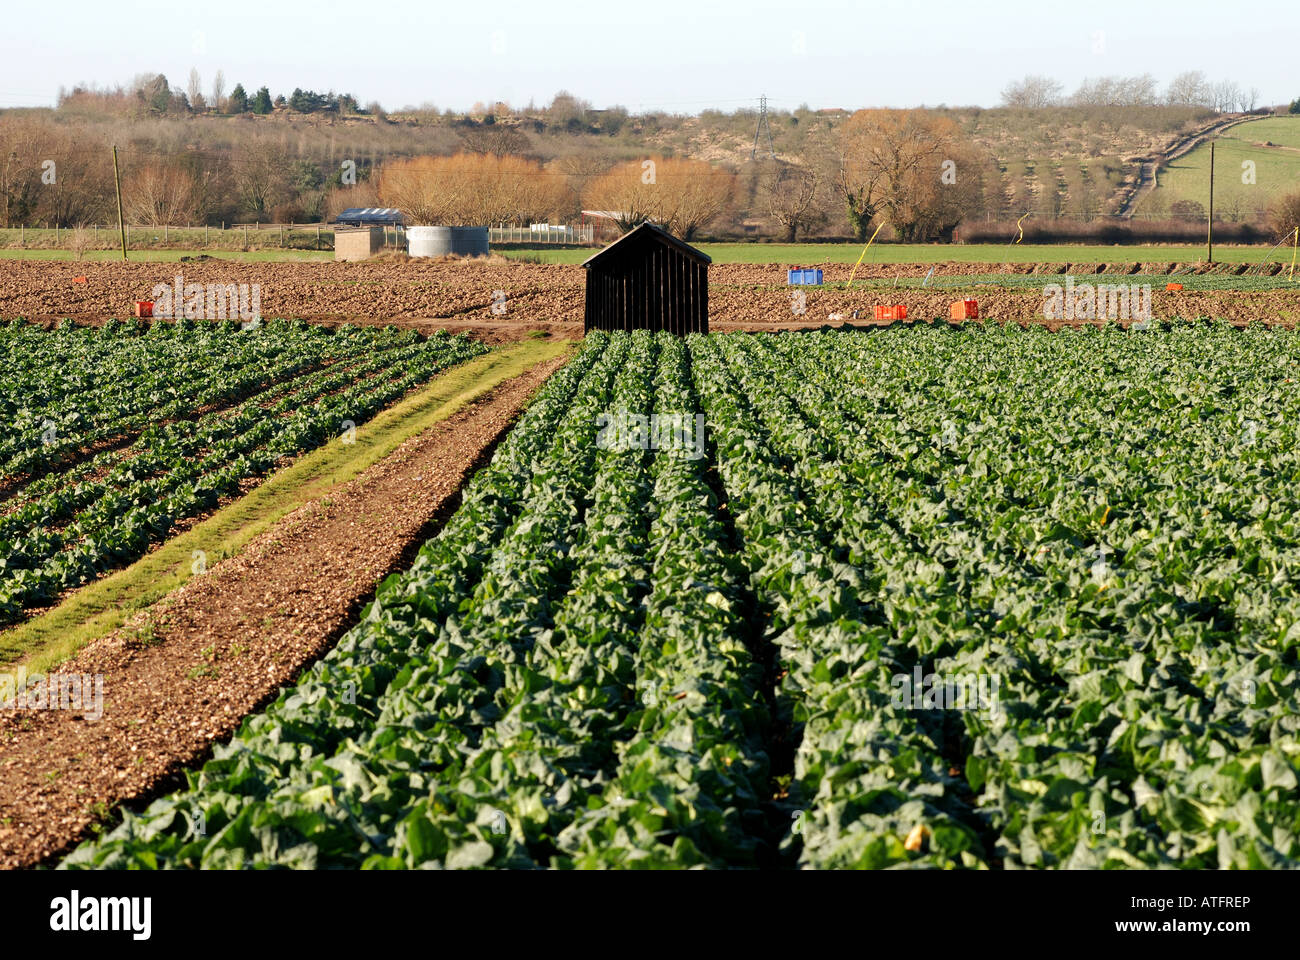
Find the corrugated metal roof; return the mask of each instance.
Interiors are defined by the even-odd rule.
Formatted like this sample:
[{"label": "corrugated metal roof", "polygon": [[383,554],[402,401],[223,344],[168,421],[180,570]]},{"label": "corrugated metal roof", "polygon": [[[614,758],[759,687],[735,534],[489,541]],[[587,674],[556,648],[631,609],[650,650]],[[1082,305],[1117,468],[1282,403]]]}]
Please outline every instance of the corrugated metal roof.
[{"label": "corrugated metal roof", "polygon": [[375,223],[401,223],[403,219],[400,210],[393,208],[348,208],[340,213],[335,219],[336,223],[357,221]]},{"label": "corrugated metal roof", "polygon": [[646,222],[640,225],[618,239],[582,263],[585,268],[609,254],[621,245],[625,244],[634,237],[640,238],[648,233],[659,240],[677,248],[686,254],[706,264],[711,263],[711,258],[707,255],[654,224]]}]

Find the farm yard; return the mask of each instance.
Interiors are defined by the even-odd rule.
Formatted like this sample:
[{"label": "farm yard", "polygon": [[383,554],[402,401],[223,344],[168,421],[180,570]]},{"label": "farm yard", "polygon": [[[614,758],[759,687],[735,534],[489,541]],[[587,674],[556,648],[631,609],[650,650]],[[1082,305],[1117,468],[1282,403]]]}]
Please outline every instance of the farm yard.
[{"label": "farm yard", "polygon": [[[1285,328],[1174,320],[1143,333],[1105,326],[895,323],[870,329],[692,336],[592,333],[565,359],[520,361],[531,374],[488,427],[470,407],[442,435],[480,430],[480,446],[435,493],[402,495],[433,448],[411,436],[379,507],[369,473],[266,537],[74,655],[59,671],[106,677],[102,723],[65,711],[0,715],[0,863],[74,868],[261,867],[1277,868],[1299,864],[1297,642],[1295,458],[1300,337]],[[308,450],[353,408],[329,377],[378,367],[363,394],[395,400],[409,375],[439,380],[523,343],[484,349],[467,337],[271,322],[256,330],[188,323],[4,329],[11,364],[109,364],[126,389],[106,394],[88,373],[59,382],[81,415],[59,423],[67,442],[39,448],[48,472],[24,484],[7,473],[3,523],[96,507],[139,534],[111,566],[145,548],[156,488],[196,489],[184,452],[228,441],[194,427],[240,417],[240,401],[279,411],[228,479],[237,486],[277,454]],[[342,566],[307,574],[376,510],[419,514],[338,598]],[[67,519],[46,552],[69,557],[101,535]],[[39,568],[6,532],[11,584]],[[60,399],[28,397],[44,380],[5,385],[14,410]],[[9,463],[31,465],[34,449],[14,445]]]}]

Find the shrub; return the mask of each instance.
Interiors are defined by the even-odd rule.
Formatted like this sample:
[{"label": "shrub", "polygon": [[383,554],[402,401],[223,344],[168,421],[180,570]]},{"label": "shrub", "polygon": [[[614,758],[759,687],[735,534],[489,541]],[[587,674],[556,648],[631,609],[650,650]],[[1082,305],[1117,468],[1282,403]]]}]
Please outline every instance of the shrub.
[{"label": "shrub", "polygon": [[1300,227],[1300,191],[1279,197],[1273,204],[1269,212],[1269,223],[1279,240],[1288,235]]}]

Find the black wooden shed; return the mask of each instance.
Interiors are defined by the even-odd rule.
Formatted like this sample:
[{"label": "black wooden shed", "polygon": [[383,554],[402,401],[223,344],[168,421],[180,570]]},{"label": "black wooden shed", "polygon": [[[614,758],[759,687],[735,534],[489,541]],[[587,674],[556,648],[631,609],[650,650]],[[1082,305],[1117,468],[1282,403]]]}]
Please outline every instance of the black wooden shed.
[{"label": "black wooden shed", "polygon": [[655,225],[647,223],[637,227],[582,263],[587,272],[584,330],[661,330],[679,335],[708,332],[708,256]]}]

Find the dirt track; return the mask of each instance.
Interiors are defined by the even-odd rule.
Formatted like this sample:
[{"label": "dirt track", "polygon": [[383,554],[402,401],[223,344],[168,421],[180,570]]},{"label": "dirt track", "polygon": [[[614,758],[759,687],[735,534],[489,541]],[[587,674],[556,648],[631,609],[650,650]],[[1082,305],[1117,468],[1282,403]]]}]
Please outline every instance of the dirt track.
[{"label": "dirt track", "polygon": [[[470,332],[490,342],[518,339],[540,329],[561,337],[581,336],[584,284],[581,267],[530,264],[498,259],[472,261],[387,258],[357,263],[239,263],[217,260],[176,263],[89,263],[18,261],[0,263],[0,320],[21,317],[44,322],[68,316],[84,323],[129,316],[133,301],[150,298],[155,284],[171,285],[179,273],[186,283],[258,284],[263,317],[300,318],[323,323],[395,323],[427,332],[440,328]],[[876,304],[907,303],[911,318],[947,317],[949,303],[963,295],[960,288],[932,291],[855,288],[851,293],[830,286],[848,281],[851,264],[823,264],[827,288],[802,288],[804,313],[795,313],[783,265],[721,264],[710,267],[710,321],[719,330],[831,323],[867,318]],[[1154,308],[1157,318],[1214,317],[1236,321],[1259,320],[1294,322],[1300,318],[1300,291],[1167,293],[1155,283]],[[947,279],[993,273],[1042,274],[1045,284],[1064,274],[1105,277],[1107,282],[1124,283],[1136,271],[1163,276],[1177,267],[1174,263],[1139,264],[936,264],[935,275]],[[1042,319],[1042,291],[983,287],[967,289],[980,300],[982,317],[1026,323]],[[859,279],[921,278],[933,265],[865,265],[856,272]],[[1232,275],[1246,268],[1241,265],[1215,269]]]},{"label": "dirt track", "polygon": [[245,716],[266,702],[336,641],[386,574],[409,565],[410,554],[455,507],[459,489],[485,451],[506,431],[527,399],[565,359],[557,357],[500,386],[434,428],[410,440],[352,482],[292,514],[250,544],[243,553],[217,565],[60,668],[60,673],[104,676],[102,717],[90,720],[73,710],[0,710],[0,868],[30,866],[58,854],[83,835],[113,804],[146,798],[171,784],[179,770],[202,760],[214,742],[230,737]]}]

